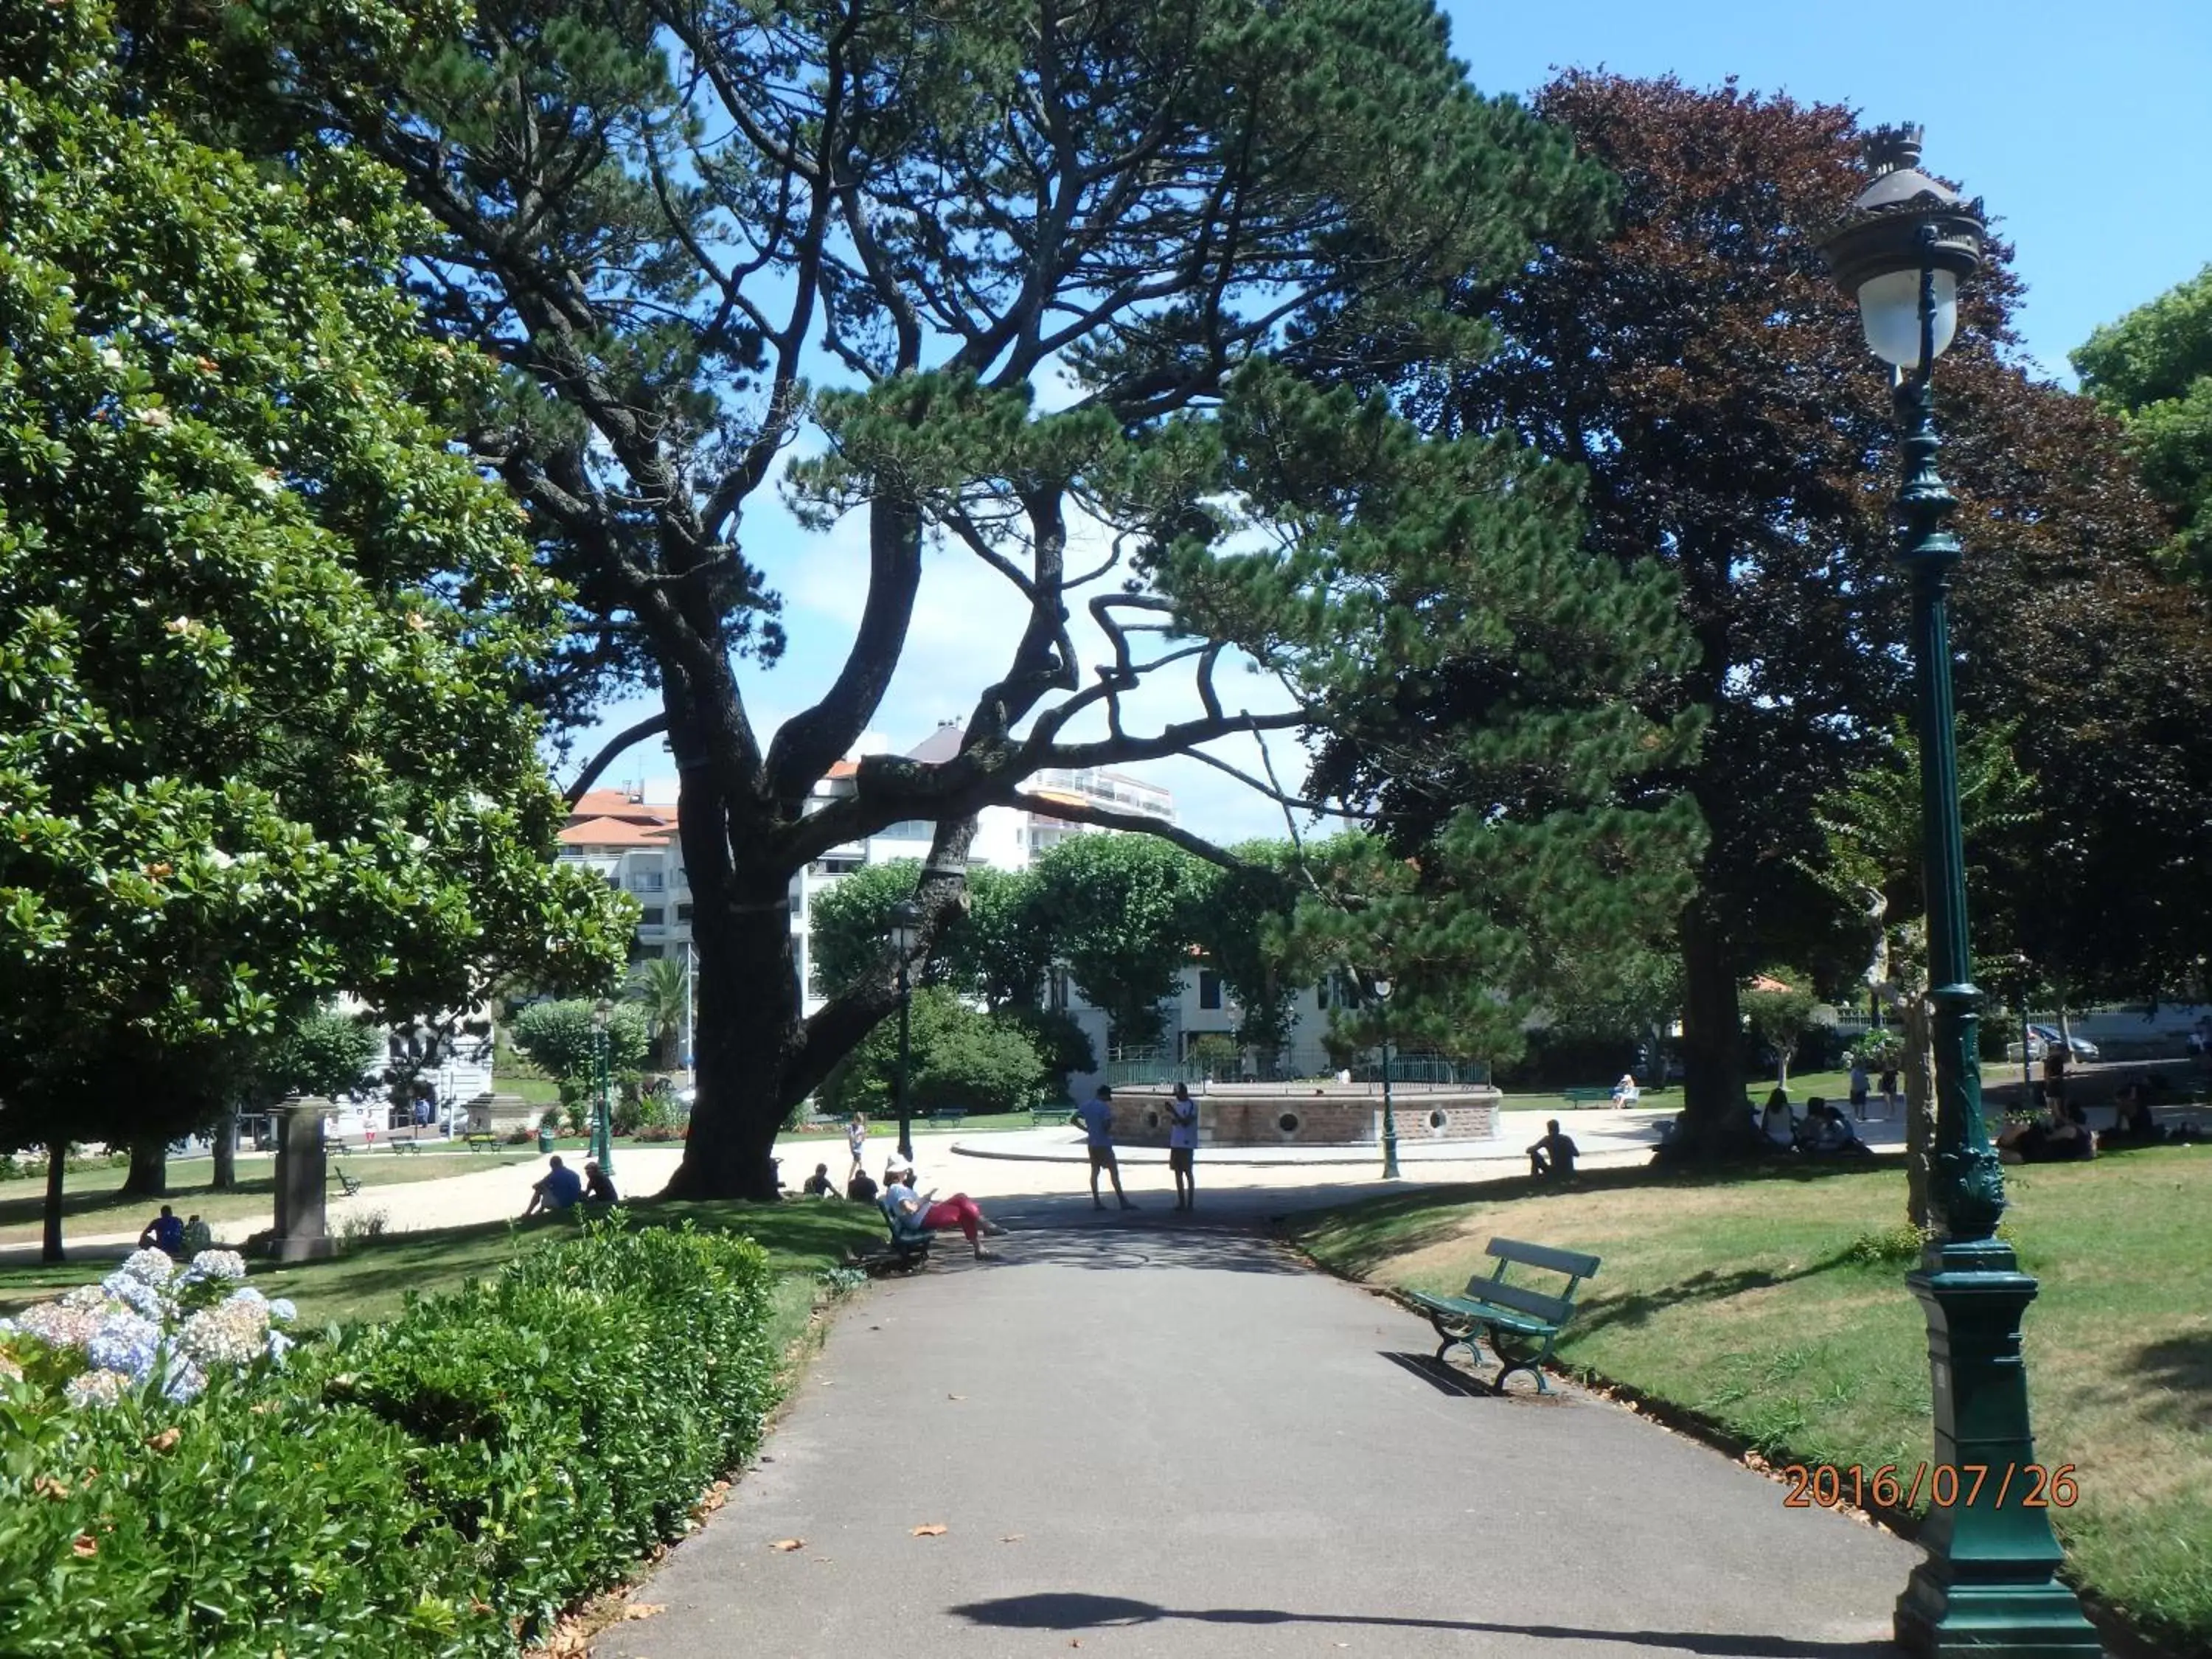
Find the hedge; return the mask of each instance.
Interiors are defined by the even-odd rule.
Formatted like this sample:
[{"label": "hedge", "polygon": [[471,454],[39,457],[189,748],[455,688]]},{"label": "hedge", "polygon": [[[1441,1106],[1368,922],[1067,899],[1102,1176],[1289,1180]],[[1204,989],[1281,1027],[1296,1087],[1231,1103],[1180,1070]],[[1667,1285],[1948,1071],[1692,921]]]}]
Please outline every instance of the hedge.
[{"label": "hedge", "polygon": [[396,1320],[298,1349],[287,1371],[256,1383],[220,1382],[185,1407],[148,1395],[98,1411],[40,1411],[21,1399],[0,1400],[0,1653],[5,1656],[322,1659],[369,1653],[412,1659],[491,1659],[544,1630],[561,1607],[617,1581],[655,1543],[679,1535],[706,1487],[753,1449],[772,1397],[775,1357],[767,1336],[771,1281],[764,1252],[748,1240],[685,1230],[622,1231],[605,1224],[525,1256],[492,1280],[411,1304]]}]

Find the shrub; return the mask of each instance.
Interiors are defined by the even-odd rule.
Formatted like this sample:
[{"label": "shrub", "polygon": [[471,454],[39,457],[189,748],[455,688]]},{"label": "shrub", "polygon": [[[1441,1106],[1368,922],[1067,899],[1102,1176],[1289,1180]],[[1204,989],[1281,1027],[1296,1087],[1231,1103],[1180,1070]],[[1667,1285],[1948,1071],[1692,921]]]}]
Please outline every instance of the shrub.
[{"label": "shrub", "polygon": [[653,1543],[679,1534],[708,1485],[755,1447],[773,1389],[768,1259],[751,1242],[685,1230],[628,1232],[611,1220],[526,1256],[491,1281],[410,1304],[396,1321],[295,1349],[286,1372],[217,1373],[195,1401],[169,1402],[151,1385],[99,1410],[65,1406],[33,1376],[0,1383],[0,1650],[30,1659],[97,1653],[327,1659],[370,1653],[404,1659],[512,1659],[517,1634],[537,1633],[562,1606],[615,1581]]},{"label": "shrub", "polygon": [[496,1604],[529,1629],[540,1628],[563,1604],[616,1581],[639,1555],[684,1530],[690,1510],[712,1480],[752,1450],[773,1393],[774,1355],[766,1337],[770,1282],[764,1253],[748,1241],[686,1230],[629,1232],[603,1223],[574,1241],[532,1253],[493,1281],[413,1305],[398,1322],[368,1334],[329,1393],[401,1428],[420,1445],[416,1479],[428,1502],[457,1533],[481,1547]]}]

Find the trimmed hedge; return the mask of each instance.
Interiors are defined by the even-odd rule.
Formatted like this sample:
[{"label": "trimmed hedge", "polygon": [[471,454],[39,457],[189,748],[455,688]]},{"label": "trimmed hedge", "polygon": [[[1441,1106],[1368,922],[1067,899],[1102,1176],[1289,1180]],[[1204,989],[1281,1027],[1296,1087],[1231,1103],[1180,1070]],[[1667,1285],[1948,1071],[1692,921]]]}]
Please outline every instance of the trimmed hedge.
[{"label": "trimmed hedge", "polygon": [[562,1607],[617,1581],[656,1542],[679,1535],[705,1488],[754,1449],[773,1394],[774,1355],[766,1334],[772,1283],[764,1253],[750,1241],[688,1230],[622,1231],[605,1224],[525,1256],[494,1279],[412,1304],[395,1321],[299,1350],[289,1371],[261,1385],[217,1385],[188,1408],[131,1400],[106,1411],[39,1413],[0,1401],[0,1652],[30,1659],[88,1655],[330,1659],[367,1653],[422,1659],[491,1659],[544,1627]]}]

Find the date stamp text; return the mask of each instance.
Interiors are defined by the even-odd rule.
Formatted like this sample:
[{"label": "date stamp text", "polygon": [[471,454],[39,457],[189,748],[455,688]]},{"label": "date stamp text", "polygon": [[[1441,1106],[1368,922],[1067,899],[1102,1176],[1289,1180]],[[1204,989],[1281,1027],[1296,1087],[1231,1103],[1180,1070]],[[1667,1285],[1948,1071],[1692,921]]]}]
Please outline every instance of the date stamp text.
[{"label": "date stamp text", "polygon": [[1934,1508],[1973,1507],[1985,1499],[1999,1509],[2009,1501],[2022,1508],[2069,1508],[2080,1499],[2075,1465],[1920,1464],[1908,1468],[1892,1464],[1869,1469],[1862,1465],[1790,1464],[1779,1471],[1787,1487],[1784,1507],[1915,1509],[1924,1497]]}]

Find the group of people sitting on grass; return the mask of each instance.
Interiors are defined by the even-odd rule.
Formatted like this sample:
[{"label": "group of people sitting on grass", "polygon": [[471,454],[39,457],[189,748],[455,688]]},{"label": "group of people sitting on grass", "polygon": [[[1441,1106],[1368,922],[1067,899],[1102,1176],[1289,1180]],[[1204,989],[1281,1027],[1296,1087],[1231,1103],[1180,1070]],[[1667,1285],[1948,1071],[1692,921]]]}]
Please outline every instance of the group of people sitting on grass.
[{"label": "group of people sitting on grass", "polygon": [[213,1245],[211,1230],[200,1215],[194,1213],[188,1219],[179,1220],[170,1205],[162,1204],[158,1215],[143,1228],[138,1240],[138,1249],[158,1249],[173,1258],[187,1261]]},{"label": "group of people sitting on grass", "polygon": [[[896,1152],[886,1164],[880,1188],[862,1168],[854,1169],[844,1195],[852,1201],[876,1203],[896,1236],[957,1230],[963,1234],[976,1260],[991,1260],[981,1242],[984,1237],[1003,1237],[1008,1230],[988,1218],[972,1198],[962,1192],[939,1200],[933,1191],[920,1192],[911,1162]],[[820,1164],[802,1187],[804,1194],[817,1198],[836,1198],[836,1190],[826,1164]]]},{"label": "group of people sitting on grass", "polygon": [[565,1210],[582,1202],[612,1206],[620,1200],[611,1181],[596,1160],[586,1160],[582,1176],[566,1166],[561,1156],[551,1156],[547,1173],[532,1186],[532,1199],[523,1213],[524,1219],[541,1211],[549,1212]]},{"label": "group of people sitting on grass", "polygon": [[1769,1150],[1811,1157],[1865,1156],[1870,1152],[1857,1135],[1850,1115],[1820,1096],[1808,1098],[1803,1115],[1794,1115],[1786,1090],[1778,1087],[1770,1093],[1764,1108],[1755,1115],[1759,1141]]}]

